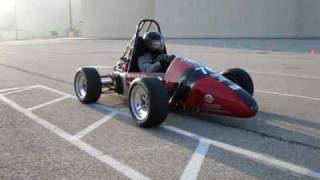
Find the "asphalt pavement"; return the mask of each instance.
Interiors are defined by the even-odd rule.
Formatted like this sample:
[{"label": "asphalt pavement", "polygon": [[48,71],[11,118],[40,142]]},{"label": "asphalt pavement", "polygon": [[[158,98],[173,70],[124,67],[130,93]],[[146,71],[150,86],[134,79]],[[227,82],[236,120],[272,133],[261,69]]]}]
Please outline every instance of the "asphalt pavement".
[{"label": "asphalt pavement", "polygon": [[96,66],[101,74],[110,72],[113,65],[118,61],[127,42],[123,40],[56,39],[44,40],[5,42],[0,43],[0,179],[162,179],[316,179],[320,179],[320,56],[315,50],[320,51],[320,40],[169,40],[167,47],[169,53],[193,58],[219,71],[229,68],[237,67],[246,69],[252,76],[255,84],[255,97],[261,110],[255,118],[241,119],[205,114],[172,112],[160,128],[143,129],[136,126],[128,111],[125,97],[113,94],[103,95],[97,104],[83,105],[74,98],[73,82],[74,74],[79,67],[91,65]]}]

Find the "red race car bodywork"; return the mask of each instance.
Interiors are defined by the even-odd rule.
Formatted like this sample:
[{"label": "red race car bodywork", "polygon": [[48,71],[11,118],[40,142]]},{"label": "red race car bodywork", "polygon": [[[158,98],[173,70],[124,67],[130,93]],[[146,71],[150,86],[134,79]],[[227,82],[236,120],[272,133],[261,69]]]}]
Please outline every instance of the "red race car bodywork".
[{"label": "red race car bodywork", "polygon": [[[238,85],[235,83],[229,80],[219,73],[188,58],[182,58],[180,57],[173,60],[165,73],[139,73],[117,72],[112,76],[120,76],[123,81],[125,86],[124,89],[129,89],[131,83],[135,78],[156,77],[162,80],[168,90],[170,97],[169,102],[170,108],[178,109],[197,112],[204,112],[227,115],[230,116],[246,118],[254,116],[258,110],[258,105],[252,96]],[[122,92],[125,94],[128,92]]]}]

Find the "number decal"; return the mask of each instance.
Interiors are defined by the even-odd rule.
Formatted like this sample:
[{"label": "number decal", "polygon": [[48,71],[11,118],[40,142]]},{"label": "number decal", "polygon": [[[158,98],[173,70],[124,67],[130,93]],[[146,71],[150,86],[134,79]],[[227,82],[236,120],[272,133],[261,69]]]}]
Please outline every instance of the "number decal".
[{"label": "number decal", "polygon": [[237,90],[242,88],[236,84],[232,84],[228,86],[230,87],[230,88],[234,90]]},{"label": "number decal", "polygon": [[205,67],[199,67],[195,68],[196,71],[200,70],[203,74],[207,75],[208,73]]}]

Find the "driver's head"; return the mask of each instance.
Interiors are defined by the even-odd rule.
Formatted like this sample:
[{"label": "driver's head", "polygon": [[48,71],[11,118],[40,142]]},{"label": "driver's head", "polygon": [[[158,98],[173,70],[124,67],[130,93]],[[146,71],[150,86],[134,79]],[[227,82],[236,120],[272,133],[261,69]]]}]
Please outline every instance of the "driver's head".
[{"label": "driver's head", "polygon": [[143,39],[145,43],[146,46],[151,53],[162,53],[164,49],[164,39],[160,33],[156,32],[148,32],[144,34]]}]

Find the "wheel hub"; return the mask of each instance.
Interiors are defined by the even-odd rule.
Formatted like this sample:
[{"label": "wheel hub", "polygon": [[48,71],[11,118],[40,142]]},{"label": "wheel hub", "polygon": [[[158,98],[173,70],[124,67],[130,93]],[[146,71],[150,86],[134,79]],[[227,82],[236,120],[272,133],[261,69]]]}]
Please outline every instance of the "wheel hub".
[{"label": "wheel hub", "polygon": [[79,98],[80,97],[82,99],[86,96],[87,88],[87,81],[85,75],[84,76],[83,72],[81,72],[77,75],[76,79],[75,88],[76,88],[76,92]]},{"label": "wheel hub", "polygon": [[146,92],[144,88],[139,86],[137,86],[133,88],[131,97],[130,102],[131,109],[134,115],[137,119],[141,121],[145,119],[148,116],[149,112],[149,100]]}]

